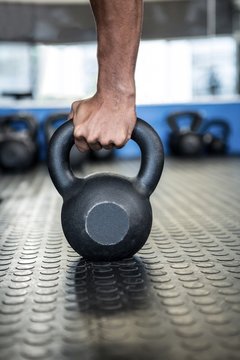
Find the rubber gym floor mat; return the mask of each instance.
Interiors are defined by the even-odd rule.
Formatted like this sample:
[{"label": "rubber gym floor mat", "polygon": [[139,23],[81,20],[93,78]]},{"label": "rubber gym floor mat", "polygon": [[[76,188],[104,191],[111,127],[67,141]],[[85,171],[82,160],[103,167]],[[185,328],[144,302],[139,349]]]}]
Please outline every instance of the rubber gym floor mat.
[{"label": "rubber gym floor mat", "polygon": [[[63,236],[60,223],[61,199],[51,183],[45,168],[40,167],[25,175],[0,175],[0,359],[22,360],[29,359],[69,359],[98,360],[102,359],[203,360],[240,360],[240,176],[240,159],[222,159],[187,162],[167,159],[162,178],[151,199],[154,212],[154,220],[151,236],[141,251],[134,257],[121,262],[103,263],[88,263],[72,250]],[[88,165],[84,172],[108,170],[134,176],[138,168],[138,161]]]}]

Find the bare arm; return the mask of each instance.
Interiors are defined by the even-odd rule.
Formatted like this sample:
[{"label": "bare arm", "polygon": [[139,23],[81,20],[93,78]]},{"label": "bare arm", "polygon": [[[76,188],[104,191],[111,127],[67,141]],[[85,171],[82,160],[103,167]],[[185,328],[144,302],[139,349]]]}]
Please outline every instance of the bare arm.
[{"label": "bare arm", "polygon": [[76,146],[82,151],[93,150],[97,150],[103,147],[107,149],[111,148],[112,146],[121,147],[129,140],[136,122],[135,103],[135,86],[134,75],[137,56],[141,32],[143,12],[143,0],[90,0],[97,27],[98,51],[97,55],[99,68],[97,87],[97,91],[95,95],[89,99],[77,101],[72,104],[72,110],[70,115],[73,119],[75,128],[74,133]]}]

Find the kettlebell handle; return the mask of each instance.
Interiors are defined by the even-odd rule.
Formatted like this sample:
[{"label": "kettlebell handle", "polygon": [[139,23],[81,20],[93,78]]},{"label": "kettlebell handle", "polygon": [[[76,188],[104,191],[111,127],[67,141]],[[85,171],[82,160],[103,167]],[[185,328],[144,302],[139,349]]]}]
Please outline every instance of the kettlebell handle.
[{"label": "kettlebell handle", "polygon": [[206,123],[202,130],[205,133],[209,131],[210,131],[211,128],[217,128],[222,129],[223,133],[222,132],[222,137],[224,141],[228,141],[227,140],[230,134],[230,128],[229,124],[225,121],[220,119],[215,119]]},{"label": "kettlebell handle", "polygon": [[[132,138],[139,146],[141,150],[141,164],[139,172],[136,178],[132,179],[135,185],[144,195],[149,197],[157,185],[162,173],[164,162],[164,152],[162,143],[158,135],[152,127],[144,121],[138,118],[136,125],[132,134]],[[54,133],[50,141],[48,153],[48,167],[51,178],[57,190],[63,197],[67,197],[67,195],[72,186],[77,183],[80,185],[85,179],[75,177],[70,167],[69,158],[69,154],[71,149],[74,144],[73,129],[74,129],[72,120],[69,120],[59,127]]]},{"label": "kettlebell handle", "polygon": [[55,123],[56,123],[60,120],[64,120],[65,123],[65,119],[68,117],[68,113],[61,112],[63,113],[55,113],[48,116],[44,123],[44,128],[45,134],[47,141],[49,141],[51,137],[53,132],[51,132],[52,128],[53,128]]},{"label": "kettlebell handle", "polygon": [[188,117],[190,120],[190,127],[191,131],[197,131],[199,128],[202,122],[202,118],[200,114],[196,112],[192,111],[178,111],[180,112],[175,112],[169,115],[167,119],[167,121],[171,129],[175,132],[180,132],[180,130],[178,122],[179,118],[184,117]]}]

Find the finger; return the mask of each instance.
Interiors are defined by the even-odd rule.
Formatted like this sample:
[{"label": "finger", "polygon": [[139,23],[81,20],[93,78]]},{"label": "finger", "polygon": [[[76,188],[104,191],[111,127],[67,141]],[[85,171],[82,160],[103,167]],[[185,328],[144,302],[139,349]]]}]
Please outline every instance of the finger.
[{"label": "finger", "polygon": [[125,145],[126,144],[123,144],[119,145],[115,145],[116,150],[117,149],[120,149],[124,147]]},{"label": "finger", "polygon": [[71,111],[68,116],[67,120],[69,120],[73,119],[73,117],[74,115],[72,111]]},{"label": "finger", "polygon": [[75,113],[81,102],[82,101],[74,101],[71,106],[71,112]]},{"label": "finger", "polygon": [[70,112],[68,116],[68,120],[69,120],[73,119],[74,115],[74,104],[72,104],[71,107]]},{"label": "finger", "polygon": [[88,141],[88,146],[89,146],[91,150],[96,151],[97,151],[101,149],[102,149],[102,147],[100,143],[99,142],[93,143],[89,143]]},{"label": "finger", "polygon": [[80,150],[78,151],[85,152],[86,152],[90,150],[90,149],[86,141],[83,137],[82,137],[75,139],[75,143],[76,147]]},{"label": "finger", "polygon": [[128,140],[128,138],[125,138],[121,139],[117,139],[119,140],[115,141],[115,144],[114,144],[117,149],[119,149],[123,148],[126,144]]},{"label": "finger", "polygon": [[106,145],[102,146],[102,148],[108,150],[112,150],[112,149],[114,146],[114,144],[113,143]]},{"label": "finger", "polygon": [[70,111],[68,118],[68,120],[72,119],[74,118],[74,114],[75,114],[77,109],[79,106],[81,102],[82,101],[76,101],[72,103]]}]

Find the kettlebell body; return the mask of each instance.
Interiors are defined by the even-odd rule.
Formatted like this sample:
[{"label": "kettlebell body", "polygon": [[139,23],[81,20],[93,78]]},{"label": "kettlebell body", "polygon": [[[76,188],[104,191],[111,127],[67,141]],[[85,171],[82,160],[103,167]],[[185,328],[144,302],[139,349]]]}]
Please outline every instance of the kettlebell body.
[{"label": "kettlebell body", "polygon": [[[170,115],[167,119],[169,125],[172,131],[169,136],[169,147],[173,155],[177,156],[196,157],[202,155],[204,147],[203,146],[203,142],[202,135],[197,132],[202,122],[202,118],[198,113],[194,112],[177,112]],[[189,119],[190,123],[188,129],[181,129],[179,125],[179,120],[184,117]]]},{"label": "kettlebell body", "polygon": [[[221,156],[226,154],[228,149],[228,140],[230,133],[230,129],[229,125],[226,121],[217,119],[208,122],[203,129],[203,134],[204,132],[203,138],[206,152],[209,155]],[[215,129],[220,130],[221,134],[217,136],[211,131]]]},{"label": "kettlebell body", "polygon": [[133,183],[123,177],[104,174],[87,177],[80,186],[76,185],[78,189],[69,199],[64,202],[62,210],[62,225],[64,233],[73,248],[86,259],[97,260],[115,260],[130,257],[136,253],[144,244],[148,237],[151,228],[152,220],[152,212],[149,200],[142,194],[138,191]]},{"label": "kettlebell body", "polygon": [[[1,129],[0,142],[0,167],[7,171],[21,171],[29,169],[37,160],[37,142],[36,138],[37,134],[37,124],[35,119],[31,116],[27,114],[15,114],[17,115],[8,116],[1,119],[0,125]],[[24,130],[17,130],[13,127],[19,123],[24,123],[26,127]]]},{"label": "kettlebell body", "polygon": [[185,131],[187,132],[182,131],[182,132],[175,133],[171,133],[170,135],[169,144],[172,154],[176,156],[198,156],[202,154],[203,148],[203,143],[201,134],[196,134],[190,131]]},{"label": "kettlebell body", "polygon": [[49,149],[49,172],[55,186],[63,197],[63,204],[61,217],[63,230],[66,237],[71,246],[81,255],[85,258],[94,261],[105,261],[118,260],[133,256],[145,243],[151,230],[152,220],[152,211],[149,199],[161,176],[164,160],[162,144],[158,136],[152,128],[142,120],[138,119],[132,138],[138,143],[142,151],[142,160],[140,170],[136,178],[129,178],[117,175],[105,173],[92,175],[82,179],[74,177],[68,162],[68,154],[73,143],[73,125],[70,121],[59,128],[52,137]]}]

